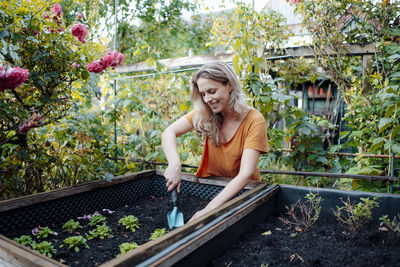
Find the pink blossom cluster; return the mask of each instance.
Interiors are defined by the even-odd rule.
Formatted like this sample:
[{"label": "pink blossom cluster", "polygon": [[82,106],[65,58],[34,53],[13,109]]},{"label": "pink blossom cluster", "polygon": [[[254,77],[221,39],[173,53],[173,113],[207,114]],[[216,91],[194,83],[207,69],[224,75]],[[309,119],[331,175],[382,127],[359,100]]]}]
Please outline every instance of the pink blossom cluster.
[{"label": "pink blossom cluster", "polygon": [[83,18],[83,14],[79,12],[77,15],[77,20],[81,20]]},{"label": "pink blossom cluster", "polygon": [[27,133],[29,130],[38,126],[40,121],[42,118],[42,116],[38,113],[34,112],[36,113],[33,113],[32,117],[25,121],[23,124],[18,127],[18,132],[22,133],[25,132]]},{"label": "pink blossom cluster", "polygon": [[85,25],[81,23],[76,23],[71,29],[71,34],[76,37],[77,37],[80,42],[82,43],[86,43],[86,41],[85,39],[88,32]]},{"label": "pink blossom cluster", "polygon": [[301,0],[290,0],[288,1],[292,4],[296,4],[301,2]]},{"label": "pink blossom cluster", "polygon": [[102,59],[98,60],[92,62],[87,65],[87,69],[89,72],[96,73],[100,73],[106,69],[106,68],[111,67],[113,68],[121,64],[124,59],[124,55],[122,53],[118,53],[115,49],[114,51],[110,51],[105,55],[104,55]]},{"label": "pink blossom cluster", "polygon": [[8,89],[12,90],[18,87],[19,86],[28,78],[29,74],[29,70],[27,69],[22,69],[18,67],[11,68],[3,67],[5,66],[0,66],[0,92],[5,90]]},{"label": "pink blossom cluster", "polygon": [[[53,20],[58,26],[58,32],[61,32],[65,30],[62,27],[62,22],[63,24],[62,18],[63,14],[61,5],[57,3],[51,8],[51,12],[54,14],[53,19]],[[51,27],[49,28],[50,32],[54,33],[57,31]]]},{"label": "pink blossom cluster", "polygon": [[61,17],[63,16],[62,8],[60,4],[56,3],[51,9],[51,12],[55,14],[56,16]]}]

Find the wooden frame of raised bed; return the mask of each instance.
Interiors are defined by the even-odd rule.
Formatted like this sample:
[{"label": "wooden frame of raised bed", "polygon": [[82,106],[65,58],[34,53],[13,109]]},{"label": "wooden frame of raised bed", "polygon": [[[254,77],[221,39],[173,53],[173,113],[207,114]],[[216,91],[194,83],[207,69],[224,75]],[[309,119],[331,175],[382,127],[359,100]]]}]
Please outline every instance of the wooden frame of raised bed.
[{"label": "wooden frame of raised bed", "polygon": [[[241,235],[250,230],[253,225],[260,222],[266,221],[269,217],[278,213],[283,214],[287,211],[285,207],[295,203],[309,193],[317,193],[321,196],[323,201],[321,203],[322,209],[320,217],[332,222],[336,220],[331,211],[332,209],[343,204],[341,201],[349,198],[351,202],[358,201],[362,198],[368,198],[379,197],[379,209],[373,211],[373,217],[376,221],[381,215],[396,216],[400,211],[400,195],[375,193],[318,188],[284,185],[276,185],[271,187],[265,188],[251,198],[239,204],[234,208],[215,218],[198,230],[179,240],[179,243],[164,248],[164,250],[141,262],[135,260],[140,258],[139,253],[146,253],[143,251],[133,251],[130,258],[111,260],[112,265],[105,264],[104,266],[136,266],[140,267],[145,266],[207,266],[209,260],[213,258],[239,239]],[[183,234],[185,229],[178,229]],[[186,228],[193,227],[189,223]]]},{"label": "wooden frame of raised bed", "polygon": [[[98,209],[103,204],[82,200],[91,199],[98,194],[108,197],[106,201],[122,203],[126,201],[134,201],[134,197],[138,198],[137,194],[124,194],[124,199],[114,196],[115,190],[130,191],[129,184],[138,183],[143,195],[148,194],[153,190],[157,190],[159,194],[167,194],[165,184],[162,178],[164,170],[152,170],[115,177],[111,182],[105,181],[98,181],[17,198],[6,200],[0,202],[0,266],[67,266],[52,259],[42,255],[2,235],[3,229],[16,228],[23,224],[30,225],[44,225],[58,218],[60,222],[66,218],[81,215],[85,205],[94,205],[92,209]],[[250,182],[240,195],[228,202],[222,207],[188,224],[169,232],[161,238],[145,243],[138,248],[110,261],[103,264],[105,266],[115,266],[134,265],[131,263],[144,261],[168,247],[179,242],[183,238],[206,225],[211,221],[247,201],[267,188],[266,184],[255,182]],[[231,180],[226,178],[199,178],[191,174],[183,173],[182,178],[182,184],[181,189],[182,193],[192,191],[193,194],[207,194],[211,197],[219,192]],[[21,214],[30,213],[24,219]],[[49,212],[56,212],[49,216]]]}]

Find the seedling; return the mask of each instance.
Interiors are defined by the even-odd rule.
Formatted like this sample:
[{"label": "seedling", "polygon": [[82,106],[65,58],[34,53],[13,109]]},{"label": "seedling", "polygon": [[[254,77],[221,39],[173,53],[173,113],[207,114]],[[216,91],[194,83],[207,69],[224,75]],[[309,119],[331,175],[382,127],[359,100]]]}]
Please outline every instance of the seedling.
[{"label": "seedling", "polygon": [[96,228],[96,229],[89,231],[89,233],[87,236],[88,239],[90,240],[96,238],[103,239],[106,237],[113,237],[111,228],[104,224],[105,225],[98,225]]},{"label": "seedling", "polygon": [[119,220],[119,224],[125,225],[126,229],[130,229],[133,232],[135,232],[137,228],[138,229],[140,225],[138,221],[138,218],[132,215],[128,215],[130,216],[125,216]]},{"label": "seedling", "polygon": [[38,231],[36,233],[36,238],[41,239],[45,239],[49,237],[49,235],[57,235],[57,233],[52,230],[48,227],[37,227]]},{"label": "seedling", "polygon": [[[76,252],[80,251],[80,247],[89,248],[88,244],[86,242],[87,240],[82,236],[73,236],[65,239],[64,238],[64,242],[68,247],[68,249],[72,249]],[[63,245],[59,246],[61,247],[65,246]]]},{"label": "seedling", "polygon": [[154,240],[158,238],[163,236],[164,235],[168,232],[166,229],[167,228],[161,228],[163,229],[157,228],[151,235],[150,240]]},{"label": "seedling", "polygon": [[138,244],[134,242],[130,243],[126,242],[127,243],[123,243],[119,246],[121,253],[117,255],[120,256],[131,250],[136,248],[140,246]]},{"label": "seedling", "polygon": [[106,223],[106,217],[100,214],[96,214],[94,215],[90,218],[89,223],[90,226],[94,226],[104,224]]},{"label": "seedling", "polygon": [[310,193],[305,196],[306,200],[307,201],[303,202],[299,199],[296,203],[291,205],[290,207],[286,206],[288,218],[279,217],[279,219],[284,223],[288,225],[293,227],[300,232],[307,229],[317,221],[319,217],[321,211],[321,207],[320,202],[321,202],[321,198],[318,194]]},{"label": "seedling", "polygon": [[333,212],[337,219],[339,223],[345,227],[352,232],[359,230],[365,223],[372,219],[372,209],[379,206],[378,197],[374,197],[372,200],[368,198],[360,198],[362,202],[355,204],[350,202],[350,197],[345,201],[341,200],[344,205],[345,206],[337,207],[337,210]]},{"label": "seedling", "polygon": [[32,248],[36,251],[46,256],[51,258],[52,257],[52,253],[56,253],[57,252],[56,250],[51,243],[47,241],[43,241],[43,242],[35,244]]},{"label": "seedling", "polygon": [[400,237],[400,214],[398,214],[397,217],[395,215],[394,217],[391,221],[388,216],[389,215],[384,215],[378,219],[381,221],[380,225],[382,226],[384,225],[388,227],[390,229],[399,237]]},{"label": "seedling", "polygon": [[71,233],[75,230],[79,228],[83,228],[82,227],[79,222],[75,221],[72,219],[68,221],[61,227],[63,228],[64,232],[68,232]]},{"label": "seedling", "polygon": [[14,238],[13,240],[25,246],[28,245],[32,246],[36,245],[36,242],[33,240],[32,240],[31,236],[26,235],[22,235],[18,238]]}]

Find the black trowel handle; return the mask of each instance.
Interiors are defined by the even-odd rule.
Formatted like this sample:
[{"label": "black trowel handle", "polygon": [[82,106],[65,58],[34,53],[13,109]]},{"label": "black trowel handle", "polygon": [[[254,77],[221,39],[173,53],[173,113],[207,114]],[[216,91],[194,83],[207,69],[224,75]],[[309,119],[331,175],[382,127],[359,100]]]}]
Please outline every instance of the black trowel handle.
[{"label": "black trowel handle", "polygon": [[171,191],[171,197],[174,208],[176,206],[177,198],[177,193],[176,189],[173,189],[172,193]]}]

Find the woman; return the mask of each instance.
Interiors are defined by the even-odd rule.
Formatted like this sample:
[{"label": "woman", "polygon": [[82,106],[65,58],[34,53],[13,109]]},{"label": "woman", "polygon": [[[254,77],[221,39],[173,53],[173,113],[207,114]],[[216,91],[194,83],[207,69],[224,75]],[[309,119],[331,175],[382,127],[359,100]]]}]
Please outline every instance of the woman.
[{"label": "woman", "polygon": [[264,117],[256,110],[247,105],[237,77],[231,67],[222,62],[214,62],[205,65],[194,74],[191,84],[191,101],[195,109],[170,125],[162,134],[162,147],[168,161],[168,166],[165,171],[166,185],[169,192],[176,188],[180,192],[181,176],[181,163],[177,148],[177,138],[193,129],[197,130],[206,136],[202,158],[196,175],[200,177],[216,176],[233,178],[219,194],[203,209],[194,214],[189,222],[222,205],[231,199],[245,187],[250,180],[260,180],[257,164],[260,154],[268,152],[266,129]]}]

